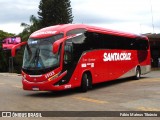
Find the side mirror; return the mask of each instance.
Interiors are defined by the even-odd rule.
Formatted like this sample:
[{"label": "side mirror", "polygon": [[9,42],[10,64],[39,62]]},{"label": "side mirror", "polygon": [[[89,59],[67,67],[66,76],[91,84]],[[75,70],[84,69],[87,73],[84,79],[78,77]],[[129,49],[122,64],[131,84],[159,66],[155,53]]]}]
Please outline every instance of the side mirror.
[{"label": "side mirror", "polygon": [[53,52],[55,55],[58,51],[59,47],[60,44],[56,42],[54,42],[53,45]]},{"label": "side mirror", "polygon": [[14,45],[11,49],[11,53],[12,57],[15,57],[16,53],[16,49],[27,44],[27,42],[21,42],[21,43]]},{"label": "side mirror", "polygon": [[53,50],[52,50],[55,55],[57,52],[58,52],[60,44],[67,38],[63,38],[59,40],[58,40],[53,43]]}]

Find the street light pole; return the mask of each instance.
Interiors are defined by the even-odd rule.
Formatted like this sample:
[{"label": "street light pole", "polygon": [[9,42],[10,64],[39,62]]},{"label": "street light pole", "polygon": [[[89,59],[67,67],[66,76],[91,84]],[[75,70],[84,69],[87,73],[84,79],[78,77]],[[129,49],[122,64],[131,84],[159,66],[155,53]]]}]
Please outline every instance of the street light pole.
[{"label": "street light pole", "polygon": [[152,1],[150,0],[151,13],[152,19],[152,23],[153,33],[155,33],[154,26],[154,21],[153,12]]}]

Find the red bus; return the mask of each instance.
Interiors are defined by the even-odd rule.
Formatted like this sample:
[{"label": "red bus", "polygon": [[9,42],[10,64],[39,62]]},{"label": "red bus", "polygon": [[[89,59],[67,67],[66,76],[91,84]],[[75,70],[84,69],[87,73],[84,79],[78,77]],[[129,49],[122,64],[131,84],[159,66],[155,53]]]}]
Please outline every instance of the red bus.
[{"label": "red bus", "polygon": [[122,78],[130,77],[134,77],[135,79],[139,79],[141,75],[149,72],[151,67],[150,62],[150,51],[149,42],[147,37],[138,35],[115,31],[107,29],[80,24],[66,24],[62,25],[58,25],[45,28],[37,31],[30,35],[28,42],[21,43],[12,49],[12,56],[15,56],[15,48],[26,44],[24,54],[22,70],[22,81],[24,90],[51,91],[64,90],[66,89],[80,87],[82,91],[86,92],[94,84],[102,82],[114,80]]}]

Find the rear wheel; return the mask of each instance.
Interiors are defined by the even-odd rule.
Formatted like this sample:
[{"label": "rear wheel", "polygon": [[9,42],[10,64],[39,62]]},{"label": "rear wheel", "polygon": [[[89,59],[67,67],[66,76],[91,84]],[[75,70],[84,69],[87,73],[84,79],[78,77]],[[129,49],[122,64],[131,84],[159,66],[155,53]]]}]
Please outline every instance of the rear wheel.
[{"label": "rear wheel", "polygon": [[87,92],[89,88],[92,88],[92,80],[91,75],[90,75],[86,73],[84,73],[82,77],[81,86],[81,91],[83,92]]},{"label": "rear wheel", "polygon": [[134,78],[137,80],[139,80],[141,76],[141,71],[139,67],[137,67],[136,70],[136,74]]}]

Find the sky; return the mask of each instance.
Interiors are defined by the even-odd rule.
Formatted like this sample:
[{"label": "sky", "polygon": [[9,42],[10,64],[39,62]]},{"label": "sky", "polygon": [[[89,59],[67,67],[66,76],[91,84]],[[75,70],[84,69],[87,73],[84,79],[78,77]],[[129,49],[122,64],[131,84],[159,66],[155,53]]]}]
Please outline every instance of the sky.
[{"label": "sky", "polygon": [[[73,23],[81,23],[111,29],[128,32],[139,34],[148,33],[160,33],[160,0],[71,0],[72,13],[74,17],[74,19]],[[20,26],[22,22],[30,24],[29,19],[31,15],[39,16],[37,14],[39,8],[38,8],[40,0],[0,0],[0,30],[2,30],[8,32],[17,34],[23,31],[23,27]]]}]

